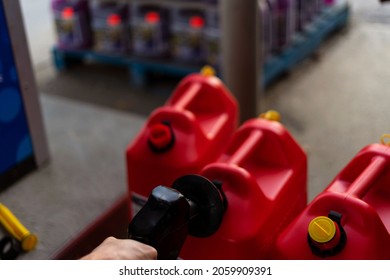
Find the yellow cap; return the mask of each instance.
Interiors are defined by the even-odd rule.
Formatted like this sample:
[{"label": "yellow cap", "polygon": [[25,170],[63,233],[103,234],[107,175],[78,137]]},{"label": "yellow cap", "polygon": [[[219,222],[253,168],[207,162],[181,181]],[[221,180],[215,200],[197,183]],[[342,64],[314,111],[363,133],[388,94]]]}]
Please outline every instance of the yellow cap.
[{"label": "yellow cap", "polygon": [[38,242],[38,239],[36,235],[34,234],[28,234],[28,235],[24,237],[21,241],[22,249],[25,251],[29,251],[33,250],[36,246]]},{"label": "yellow cap", "polygon": [[215,76],[216,72],[214,68],[210,66],[207,65],[205,66],[201,69],[201,73],[202,75],[207,77],[211,76]]},{"label": "yellow cap", "polygon": [[259,117],[265,119],[279,122],[281,120],[281,116],[278,111],[272,110],[270,110],[266,112],[259,115]]},{"label": "yellow cap", "polygon": [[333,220],[325,216],[321,216],[314,218],[310,223],[308,229],[309,234],[311,239],[316,242],[321,243],[326,243],[330,241],[335,236],[336,232],[336,226]]},{"label": "yellow cap", "polygon": [[36,244],[37,244],[38,240],[37,236],[33,234],[26,228],[24,226],[18,219],[4,204],[0,203],[0,224],[4,226],[4,227],[8,232],[11,235],[16,239],[21,242],[22,247],[24,251],[29,251],[35,248]]},{"label": "yellow cap", "polygon": [[390,146],[390,140],[389,140],[390,138],[390,134],[384,134],[382,135],[380,140],[383,145]]}]

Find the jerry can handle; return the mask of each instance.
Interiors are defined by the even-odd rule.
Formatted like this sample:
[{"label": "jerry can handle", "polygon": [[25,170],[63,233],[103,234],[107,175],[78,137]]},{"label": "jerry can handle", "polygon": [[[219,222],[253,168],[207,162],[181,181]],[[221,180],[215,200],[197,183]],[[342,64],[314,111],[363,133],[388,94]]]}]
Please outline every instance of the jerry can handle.
[{"label": "jerry can handle", "polygon": [[[246,139],[241,145],[233,154],[228,162],[228,163],[233,164],[239,165],[249,157],[254,155],[254,150],[258,145],[266,136],[264,131],[253,130]],[[266,119],[264,120],[279,122],[281,119],[280,113],[274,110],[270,110],[266,112],[259,115],[259,119]]]},{"label": "jerry can handle", "polygon": [[374,156],[368,166],[364,169],[362,173],[354,180],[350,186],[348,191],[348,195],[354,196],[358,198],[363,198],[370,189],[372,185],[376,179],[384,170],[387,164],[386,159],[380,156]]},{"label": "jerry can handle", "polygon": [[257,130],[253,131],[252,131],[242,144],[236,149],[230,158],[228,162],[230,164],[235,164],[239,166],[243,161],[249,157],[254,155],[253,153],[256,146],[263,140],[265,136],[263,132]]},{"label": "jerry can handle", "polygon": [[183,95],[180,100],[179,100],[172,106],[179,110],[185,110],[191,103],[200,92],[201,92],[202,88],[203,88],[201,83],[197,82],[196,83],[192,83],[186,91],[187,91],[187,94]]},{"label": "jerry can handle", "polygon": [[[187,94],[183,96],[182,97],[179,101],[174,104],[174,107],[178,109],[186,109],[195,97],[203,90],[203,85],[199,82],[195,82],[197,83],[192,83],[187,90]],[[205,77],[211,77],[215,76],[215,70],[210,66],[204,66],[201,70],[201,75]]]}]

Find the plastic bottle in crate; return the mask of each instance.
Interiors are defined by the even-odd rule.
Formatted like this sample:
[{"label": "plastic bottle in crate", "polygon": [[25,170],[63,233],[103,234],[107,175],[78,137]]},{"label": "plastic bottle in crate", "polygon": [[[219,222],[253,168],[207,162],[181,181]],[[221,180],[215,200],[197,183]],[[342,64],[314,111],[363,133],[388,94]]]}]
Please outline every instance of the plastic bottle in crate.
[{"label": "plastic bottle in crate", "polygon": [[99,52],[118,54],[118,53],[123,54],[129,51],[130,39],[128,28],[128,7],[126,2],[120,1],[93,1],[91,10],[92,20],[92,26],[94,37],[94,49]]},{"label": "plastic bottle in crate", "polygon": [[92,37],[90,25],[90,18],[88,1],[84,0],[52,0],[51,5],[54,18],[57,37],[57,46],[62,49],[78,49],[89,48],[92,43]]},{"label": "plastic bottle in crate", "polygon": [[346,0],[323,0],[324,4],[325,7],[340,6],[346,5],[348,1]]},{"label": "plastic bottle in crate", "polygon": [[261,15],[262,22],[261,20],[260,26],[262,29],[262,38],[259,39],[262,43],[263,51],[263,55],[264,59],[267,59],[271,54],[274,43],[275,38],[273,32],[273,26],[272,17],[271,4],[269,0],[260,0],[258,1],[259,5],[259,12]]},{"label": "plastic bottle in crate", "polygon": [[295,16],[296,22],[296,30],[298,31],[302,31],[307,22],[308,17],[307,14],[307,0],[296,0],[295,5],[296,3],[296,18]]},{"label": "plastic bottle in crate", "polygon": [[326,6],[330,6],[334,5],[336,1],[334,0],[323,0],[323,1]]},{"label": "plastic bottle in crate", "polygon": [[279,53],[291,44],[296,27],[295,13],[296,9],[295,0],[269,0],[270,2],[273,20],[273,34],[275,37],[275,44],[273,48],[273,52]]},{"label": "plastic bottle in crate", "polygon": [[204,31],[205,53],[205,59],[207,64],[211,65],[217,69],[220,65],[221,58],[220,37],[220,30],[219,12],[218,7],[214,7],[206,10],[206,18],[207,26]]},{"label": "plastic bottle in crate", "polygon": [[325,6],[325,0],[316,0],[314,1],[315,5],[314,9],[315,11],[315,15],[317,16],[321,14]]},{"label": "plastic bottle in crate", "polygon": [[149,4],[148,1],[133,1],[130,8],[131,12],[131,18],[132,50],[135,55],[147,57],[160,57],[167,56],[169,52],[169,29],[170,15],[168,10],[165,5],[156,3],[156,2]]},{"label": "plastic bottle in crate", "polygon": [[204,9],[188,8],[173,8],[172,11],[171,32],[172,36],[171,41],[171,52],[174,60],[192,63],[205,63],[204,32],[206,26],[205,13]]},{"label": "plastic bottle in crate", "polygon": [[306,25],[315,20],[318,15],[321,14],[326,5],[325,1],[333,1],[331,0],[296,0],[296,17],[297,31],[302,31]]},{"label": "plastic bottle in crate", "polygon": [[323,5],[323,1],[325,0],[306,0],[306,13],[308,23],[309,23],[315,20],[320,12],[322,11]]}]

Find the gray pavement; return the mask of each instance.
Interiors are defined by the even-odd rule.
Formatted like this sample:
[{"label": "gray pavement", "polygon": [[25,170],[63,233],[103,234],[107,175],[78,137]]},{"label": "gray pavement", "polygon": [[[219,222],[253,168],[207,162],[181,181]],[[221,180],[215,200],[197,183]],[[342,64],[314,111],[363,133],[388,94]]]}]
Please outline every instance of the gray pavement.
[{"label": "gray pavement", "polygon": [[[51,158],[47,165],[29,174],[14,185],[6,189],[0,193],[0,201],[7,205],[28,229],[39,237],[39,243],[36,249],[19,257],[23,259],[49,259],[68,242],[105,211],[118,199],[127,193],[125,157],[125,151],[127,146],[144,123],[145,118],[91,104],[85,104],[55,96],[43,95],[41,100],[49,144]],[[122,232],[127,232],[125,227]]]}]

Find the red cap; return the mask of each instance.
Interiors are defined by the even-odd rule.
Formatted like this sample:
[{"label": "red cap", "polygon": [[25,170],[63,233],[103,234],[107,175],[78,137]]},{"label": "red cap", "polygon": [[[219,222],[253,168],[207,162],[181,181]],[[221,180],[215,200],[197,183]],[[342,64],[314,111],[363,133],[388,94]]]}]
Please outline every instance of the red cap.
[{"label": "red cap", "polygon": [[66,7],[62,10],[62,14],[61,14],[63,19],[72,19],[74,15],[74,9],[71,7]]},{"label": "red cap", "polygon": [[120,16],[121,15],[116,14],[112,14],[108,16],[107,20],[107,24],[110,26],[119,26],[117,25],[121,24],[122,20]]},{"label": "red cap", "polygon": [[190,18],[189,23],[191,27],[200,29],[200,28],[204,27],[205,22],[203,17],[199,16],[194,16]]},{"label": "red cap", "polygon": [[145,21],[148,23],[155,24],[153,23],[158,23],[160,20],[160,14],[157,12],[152,11],[145,14]]},{"label": "red cap", "polygon": [[172,144],[174,140],[174,136],[172,131],[169,125],[163,123],[159,123],[154,125],[150,128],[149,141],[149,142],[155,150],[161,151],[169,148]]}]

